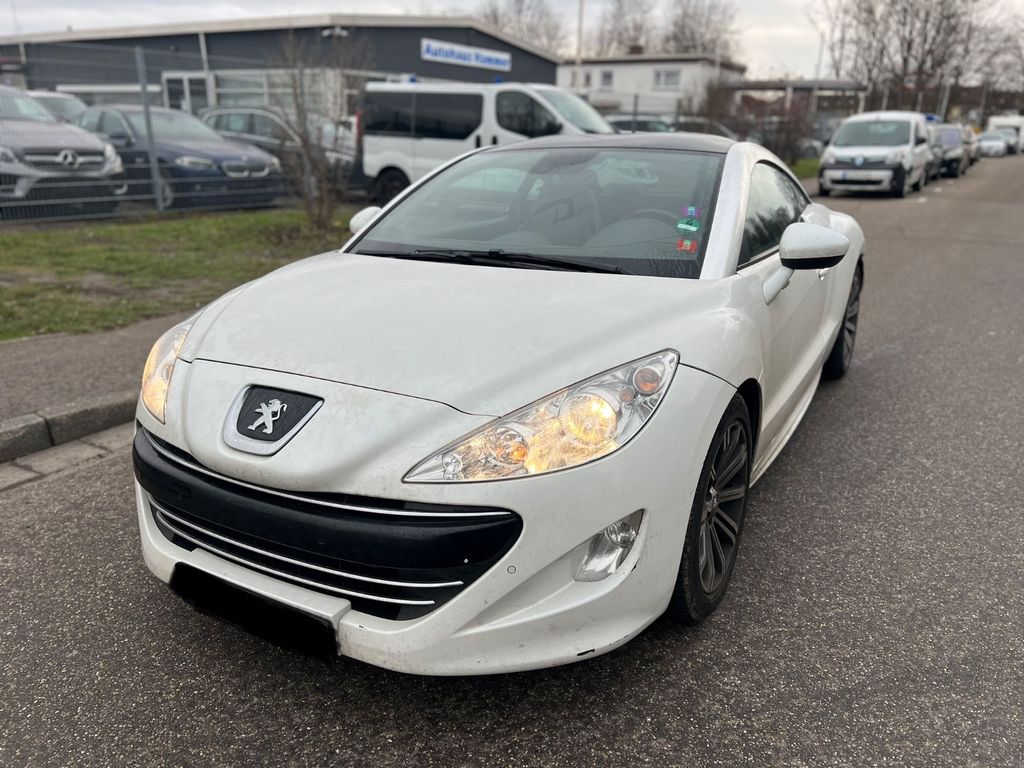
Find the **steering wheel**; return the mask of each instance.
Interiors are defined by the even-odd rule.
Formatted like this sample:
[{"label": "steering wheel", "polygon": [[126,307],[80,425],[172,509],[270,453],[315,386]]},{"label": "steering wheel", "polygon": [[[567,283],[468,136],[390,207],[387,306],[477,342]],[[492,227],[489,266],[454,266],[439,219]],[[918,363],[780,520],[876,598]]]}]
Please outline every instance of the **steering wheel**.
[{"label": "steering wheel", "polygon": [[626,216],[622,220],[635,219],[653,218],[664,222],[675,229],[681,217],[674,216],[670,213],[662,209],[642,209],[633,212]]}]

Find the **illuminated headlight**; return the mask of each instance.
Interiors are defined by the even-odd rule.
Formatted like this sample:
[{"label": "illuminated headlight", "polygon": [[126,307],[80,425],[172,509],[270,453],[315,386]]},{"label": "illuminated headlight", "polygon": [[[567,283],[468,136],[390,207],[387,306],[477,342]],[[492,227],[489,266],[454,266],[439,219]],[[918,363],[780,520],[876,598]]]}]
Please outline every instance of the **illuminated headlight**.
[{"label": "illuminated headlight", "polygon": [[181,167],[193,170],[211,170],[215,168],[215,164],[212,160],[205,158],[190,156],[180,156],[174,159],[174,163]]},{"label": "illuminated headlight", "polygon": [[10,148],[4,146],[0,146],[0,162],[14,163],[18,162],[13,152]]},{"label": "illuminated headlight", "polygon": [[438,451],[413,468],[404,479],[408,482],[465,482],[495,480],[540,474],[581,465],[612,453],[635,436],[652,415],[667,391],[679,357],[674,351],[664,351],[622,366],[561,390],[493,422]]},{"label": "illuminated headlight", "polygon": [[173,371],[180,351],[195,318],[193,317],[172,328],[159,338],[150,351],[144,369],[141,392],[141,398],[148,411],[163,424],[165,420],[166,399]]},{"label": "illuminated headlight", "polygon": [[890,153],[885,160],[886,164],[893,164],[902,163],[905,159],[907,155],[906,151],[901,149]]}]

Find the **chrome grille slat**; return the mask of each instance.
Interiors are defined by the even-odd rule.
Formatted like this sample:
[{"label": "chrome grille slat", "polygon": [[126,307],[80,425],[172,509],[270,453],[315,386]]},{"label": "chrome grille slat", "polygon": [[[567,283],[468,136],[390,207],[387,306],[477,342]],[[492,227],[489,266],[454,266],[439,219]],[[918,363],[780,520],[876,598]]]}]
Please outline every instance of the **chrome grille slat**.
[{"label": "chrome grille slat", "polygon": [[167,450],[153,439],[146,435],[154,449],[165,458],[191,470],[205,475],[219,481],[282,498],[345,511],[404,517],[455,518],[460,519],[478,517],[510,517],[513,513],[498,510],[471,512],[431,512],[416,510],[394,510],[339,503],[305,496],[249,483],[214,472],[195,462],[188,461]]},{"label": "chrome grille slat", "polygon": [[173,532],[201,549],[249,568],[252,568],[284,580],[299,583],[319,590],[331,592],[339,595],[398,605],[431,606],[436,604],[434,600],[417,600],[401,598],[394,598],[368,594],[346,589],[300,577],[293,574],[271,568],[236,555],[201,540],[187,533],[171,522],[158,506],[153,505],[154,514],[160,522]]},{"label": "chrome grille slat", "polygon": [[407,582],[382,579],[350,573],[291,558],[237,541],[208,530],[179,517],[158,504],[150,497],[150,504],[163,518],[198,532],[202,535],[217,539],[232,546],[248,550],[264,556],[304,568],[315,570],[339,577],[396,587],[429,589],[434,588],[459,587],[464,585],[464,581],[434,582]]}]

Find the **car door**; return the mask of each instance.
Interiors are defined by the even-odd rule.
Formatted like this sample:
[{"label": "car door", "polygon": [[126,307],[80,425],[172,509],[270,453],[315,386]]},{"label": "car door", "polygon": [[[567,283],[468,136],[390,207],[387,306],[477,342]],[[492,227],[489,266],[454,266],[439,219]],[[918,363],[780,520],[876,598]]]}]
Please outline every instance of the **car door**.
[{"label": "car door", "polygon": [[471,149],[482,145],[481,128],[484,101],[482,93],[439,93],[417,92],[414,99],[413,130],[414,142],[413,153],[414,181],[420,178],[446,162]]},{"label": "car door", "polygon": [[[765,303],[760,313],[764,353],[762,430],[760,452],[770,451],[786,435],[805,404],[818,375],[826,350],[822,328],[829,290],[827,270],[794,270],[786,287]],[[783,232],[790,224],[800,220],[808,203],[803,190],[797,190],[788,175],[769,163],[762,162],[755,165],[752,173],[740,255],[737,268],[740,275],[757,278],[760,287],[782,268],[779,247]]]},{"label": "car door", "polygon": [[520,142],[528,139],[560,133],[561,124],[554,114],[525,91],[513,90],[501,90],[494,95],[494,123],[484,140],[495,145],[500,145]]}]

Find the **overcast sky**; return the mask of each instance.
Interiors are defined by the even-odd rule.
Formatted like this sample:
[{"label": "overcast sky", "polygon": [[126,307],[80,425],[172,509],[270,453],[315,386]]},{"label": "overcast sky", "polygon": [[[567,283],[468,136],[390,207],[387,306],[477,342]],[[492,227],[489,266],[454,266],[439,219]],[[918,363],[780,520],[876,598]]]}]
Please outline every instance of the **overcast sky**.
[{"label": "overcast sky", "polygon": [[[14,34],[15,15],[21,32],[62,30],[70,26],[76,29],[232,18],[321,12],[404,13],[468,12],[478,5],[478,0],[206,0],[0,0],[0,37]],[[736,58],[749,67],[748,76],[813,75],[818,51],[818,37],[805,12],[812,0],[735,0],[739,38]],[[577,0],[550,0],[566,18],[568,28],[575,34]],[[586,0],[587,21],[594,24],[608,0]],[[1024,0],[1003,0],[1007,5],[1024,10]],[[663,8],[671,0],[657,0]]]}]

